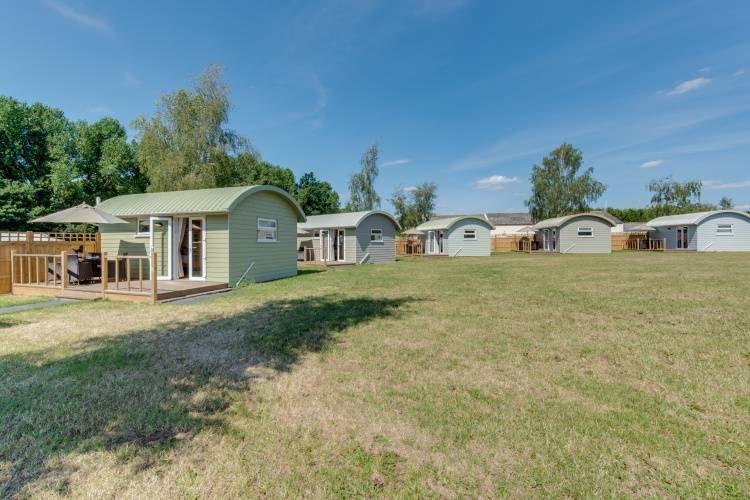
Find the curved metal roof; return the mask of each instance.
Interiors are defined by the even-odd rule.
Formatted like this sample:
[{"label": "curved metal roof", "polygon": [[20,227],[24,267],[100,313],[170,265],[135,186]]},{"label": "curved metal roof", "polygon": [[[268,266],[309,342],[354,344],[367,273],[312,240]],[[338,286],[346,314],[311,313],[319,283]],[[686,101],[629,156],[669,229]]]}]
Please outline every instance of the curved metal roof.
[{"label": "curved metal roof", "polygon": [[576,218],[583,217],[592,217],[600,219],[612,227],[616,225],[612,219],[600,212],[584,212],[586,213],[581,213],[563,216],[561,217],[546,219],[539,222],[532,227],[536,230],[559,227]]},{"label": "curved metal roof", "polygon": [[400,225],[393,215],[383,210],[367,210],[369,211],[347,212],[333,214],[313,215],[307,217],[307,221],[302,223],[298,224],[298,229],[306,230],[324,228],[348,228],[352,227],[356,228],[364,219],[372,215],[379,214],[389,218],[395,225],[398,229],[402,229]]},{"label": "curved metal roof", "polygon": [[304,213],[295,199],[285,191],[277,187],[268,185],[254,185],[248,186],[204,189],[123,195],[111,198],[100,203],[97,207],[115,216],[124,217],[155,215],[197,214],[206,213],[229,213],[240,202],[246,197],[255,193],[267,191],[275,193],[286,199],[293,207],[297,215],[298,221],[306,221]]},{"label": "curved metal roof", "polygon": [[646,223],[650,226],[657,227],[683,225],[694,225],[698,224],[707,218],[719,214],[735,214],[746,218],[750,221],[750,214],[736,210],[716,210],[712,211],[707,211],[658,217]]},{"label": "curved metal roof", "polygon": [[421,224],[414,229],[422,231],[433,230],[447,230],[460,221],[470,219],[474,219],[488,225],[492,230],[496,227],[485,218],[480,216],[467,215],[465,216],[458,216],[436,219],[432,219]]}]

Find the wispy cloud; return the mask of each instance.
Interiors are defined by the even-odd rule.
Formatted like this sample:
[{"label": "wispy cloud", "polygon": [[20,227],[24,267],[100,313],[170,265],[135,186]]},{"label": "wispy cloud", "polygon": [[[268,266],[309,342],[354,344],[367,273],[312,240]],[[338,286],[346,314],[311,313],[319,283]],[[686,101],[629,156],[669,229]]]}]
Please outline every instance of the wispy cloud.
[{"label": "wispy cloud", "polygon": [[714,180],[704,180],[702,182],[704,187],[711,189],[729,189],[750,188],[750,180],[731,182],[722,182]]},{"label": "wispy cloud", "polygon": [[405,159],[399,159],[386,161],[382,163],[382,166],[387,167],[387,166],[391,166],[404,165],[410,163],[411,160],[407,158],[403,158]]},{"label": "wispy cloud", "polygon": [[123,75],[123,85],[132,88],[139,87],[142,83],[140,79],[135,76],[132,72],[126,70]]},{"label": "wispy cloud", "polygon": [[517,183],[521,180],[517,177],[508,177],[501,175],[493,175],[486,178],[481,179],[475,182],[474,187],[478,189],[494,191],[503,189],[509,184]]},{"label": "wispy cloud", "polygon": [[413,192],[417,190],[418,189],[417,186],[408,186],[402,189],[405,191],[408,192]]},{"label": "wispy cloud", "polygon": [[89,14],[77,10],[64,3],[57,0],[46,0],[46,5],[53,10],[65,18],[83,26],[101,31],[109,31],[111,28],[108,22],[102,18]]},{"label": "wispy cloud", "polygon": [[746,72],[746,70],[744,69],[739,69],[732,75],[735,76],[740,76],[745,74]]},{"label": "wispy cloud", "polygon": [[700,69],[699,68],[699,72],[704,73],[710,72],[712,68],[710,67],[704,67]]},{"label": "wispy cloud", "polygon": [[651,160],[653,161],[648,161],[641,164],[640,167],[642,169],[648,169],[657,167],[663,164],[665,160]]},{"label": "wispy cloud", "polygon": [[700,77],[695,79],[685,81],[680,83],[671,90],[667,92],[667,95],[679,95],[694,91],[706,86],[712,82],[712,80],[708,78]]}]

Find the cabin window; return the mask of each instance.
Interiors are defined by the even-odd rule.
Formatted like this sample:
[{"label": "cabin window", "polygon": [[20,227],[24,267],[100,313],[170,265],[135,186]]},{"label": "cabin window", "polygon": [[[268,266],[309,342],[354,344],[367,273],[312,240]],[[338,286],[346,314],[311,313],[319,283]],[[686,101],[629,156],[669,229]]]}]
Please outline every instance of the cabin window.
[{"label": "cabin window", "polygon": [[382,229],[371,229],[370,240],[372,242],[382,242],[384,241],[383,237],[383,233]]},{"label": "cabin window", "polygon": [[466,240],[476,240],[476,230],[472,229],[465,229],[463,235],[463,239]]},{"label": "cabin window", "polygon": [[719,235],[733,235],[733,225],[731,224],[719,224],[717,225],[716,234]]},{"label": "cabin window", "polygon": [[593,237],[593,227],[578,227],[577,230],[577,236],[580,237]]},{"label": "cabin window", "polygon": [[139,218],[137,221],[137,231],[136,236],[143,237],[150,237],[150,218]]},{"label": "cabin window", "polygon": [[258,218],[257,223],[257,242],[277,242],[277,220],[271,219]]}]

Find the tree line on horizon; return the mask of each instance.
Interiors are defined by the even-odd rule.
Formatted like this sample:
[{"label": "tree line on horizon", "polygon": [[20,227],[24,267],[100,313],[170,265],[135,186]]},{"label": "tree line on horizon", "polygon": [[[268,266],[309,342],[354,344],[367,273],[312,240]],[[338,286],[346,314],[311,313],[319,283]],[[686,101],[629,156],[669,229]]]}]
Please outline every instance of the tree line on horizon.
[{"label": "tree line on horizon", "polygon": [[[369,146],[360,159],[360,169],[352,174],[348,182],[349,200],[342,206],[340,197],[329,182],[317,178],[312,170],[297,179],[291,169],[265,161],[253,147],[250,140],[227,127],[230,108],[229,91],[218,66],[212,66],[197,78],[192,89],[182,89],[162,95],[152,116],[140,116],[132,122],[137,137],[129,141],[125,127],[116,119],[108,117],[90,123],[84,120],[71,121],[59,110],[40,103],[28,104],[6,96],[0,96],[0,230],[22,230],[30,228],[28,221],[37,216],[84,202],[94,204],[97,197],[104,199],[123,194],[182,190],[255,184],[271,184],[287,191],[297,200],[307,215],[376,209],[382,201],[374,186],[378,175],[379,146],[376,142]],[[571,144],[563,143],[532,168],[530,178],[532,193],[526,204],[534,221],[590,210],[606,191],[606,186],[593,177],[593,167],[583,168],[583,154]],[[715,208],[700,201],[701,181],[677,182],[670,178],[655,179],[647,186],[652,195],[650,207],[607,210],[626,222],[646,221],[656,216]],[[434,215],[438,186],[431,181],[409,188],[396,187],[389,200],[403,229],[417,226]],[[722,198],[720,208],[732,207],[731,199]]]}]

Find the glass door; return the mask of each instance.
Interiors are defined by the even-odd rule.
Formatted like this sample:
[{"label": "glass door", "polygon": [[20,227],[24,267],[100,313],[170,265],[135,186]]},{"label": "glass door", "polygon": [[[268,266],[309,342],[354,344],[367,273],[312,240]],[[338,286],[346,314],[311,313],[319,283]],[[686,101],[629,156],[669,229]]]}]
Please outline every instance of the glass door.
[{"label": "glass door", "polygon": [[202,218],[191,218],[190,221],[188,238],[190,243],[189,250],[189,260],[190,264],[189,271],[189,278],[196,280],[205,280],[205,227],[205,220]]},{"label": "glass door", "polygon": [[330,245],[329,230],[320,230],[320,246],[321,260],[326,262],[329,260],[330,250]]},{"label": "glass door", "polygon": [[337,229],[337,261],[345,261],[345,229]]},{"label": "glass door", "polygon": [[428,231],[428,249],[427,247],[428,254],[434,254],[435,252],[435,232],[433,231]]},{"label": "glass door", "polygon": [[157,279],[162,280],[172,280],[172,219],[168,217],[150,217],[150,225],[149,232],[151,252],[156,252],[156,259]]},{"label": "glass door", "polygon": [[681,227],[677,229],[677,249],[688,249],[688,227]]}]

